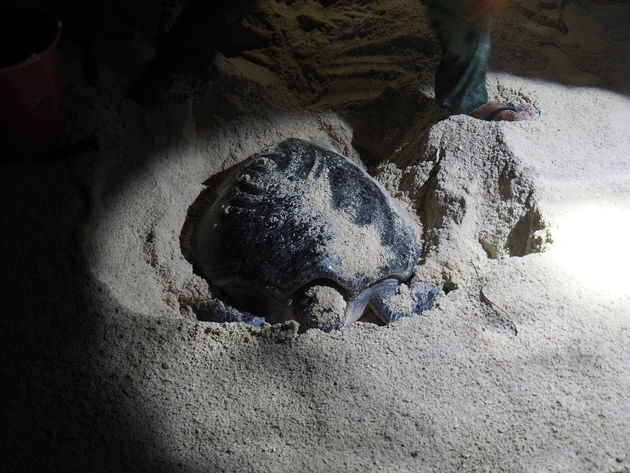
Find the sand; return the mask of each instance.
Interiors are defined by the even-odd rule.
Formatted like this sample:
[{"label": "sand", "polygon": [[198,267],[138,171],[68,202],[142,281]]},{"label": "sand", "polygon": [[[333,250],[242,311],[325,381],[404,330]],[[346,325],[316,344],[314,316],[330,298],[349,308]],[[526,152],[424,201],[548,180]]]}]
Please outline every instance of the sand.
[{"label": "sand", "polygon": [[[432,79],[440,52],[421,5],[414,0],[336,1],[262,1],[236,28],[203,78],[178,77],[155,109],[139,105],[125,95],[127,74],[153,42],[138,34],[128,56],[102,55],[97,83],[86,83],[70,47],[64,52],[65,87],[73,139],[95,137],[99,148],[52,163],[32,162],[2,167],[2,264],[4,359],[0,373],[5,398],[1,432],[10,471],[86,471],[541,472],[630,473],[630,258],[627,247],[630,216],[630,44],[628,2],[602,8],[589,2],[512,1],[497,21],[488,87],[493,99],[530,102],[542,111],[537,122],[487,123],[464,116],[444,118],[432,101]],[[188,305],[211,295],[207,282],[195,274],[185,255],[187,213],[211,177],[286,137],[322,138],[366,169],[391,193],[417,227],[424,252],[412,279],[444,287],[432,311],[385,326],[359,322],[329,334],[314,329],[300,334],[296,322],[259,327],[198,321]],[[165,19],[145,14],[146,23],[158,27]]]}]

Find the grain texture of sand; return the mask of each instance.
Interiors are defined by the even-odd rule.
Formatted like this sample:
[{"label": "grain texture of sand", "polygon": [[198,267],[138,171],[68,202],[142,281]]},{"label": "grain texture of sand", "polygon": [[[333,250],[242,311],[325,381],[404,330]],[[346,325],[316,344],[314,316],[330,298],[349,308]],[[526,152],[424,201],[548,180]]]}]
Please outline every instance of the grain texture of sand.
[{"label": "grain texture of sand", "polygon": [[[122,78],[129,56],[103,58],[97,83],[83,81],[71,50],[64,54],[66,100],[74,135],[95,138],[99,148],[53,163],[32,162],[2,167],[3,245],[3,332],[7,354],[0,376],[6,398],[1,430],[10,471],[299,472],[630,472],[630,81],[630,3],[600,6],[588,1],[514,0],[496,21],[488,89],[493,99],[532,103],[542,112],[536,122],[488,123],[465,116],[443,117],[433,101],[433,76],[441,51],[420,3],[414,0],[262,0],[233,28],[203,77],[178,76],[153,109],[129,99]],[[258,327],[198,322],[189,305],[212,295],[208,283],[196,274],[186,256],[186,218],[210,178],[284,138],[324,138],[371,173],[391,193],[418,229],[424,252],[413,278],[445,287],[433,311],[386,326],[359,322],[329,334],[314,329],[300,334],[294,322]],[[129,2],[147,10],[146,21],[154,17],[145,2]],[[137,36],[127,53],[143,50]]]}]

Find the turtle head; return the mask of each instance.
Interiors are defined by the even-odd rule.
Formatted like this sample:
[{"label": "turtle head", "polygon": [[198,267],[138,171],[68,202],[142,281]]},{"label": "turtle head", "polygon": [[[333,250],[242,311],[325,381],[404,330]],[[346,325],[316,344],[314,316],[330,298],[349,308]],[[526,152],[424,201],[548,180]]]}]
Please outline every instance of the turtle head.
[{"label": "turtle head", "polygon": [[337,289],[329,285],[320,284],[316,284],[308,287],[297,295],[294,302],[298,320],[306,329],[315,328],[328,332],[342,328],[345,325],[347,304],[341,292]]}]

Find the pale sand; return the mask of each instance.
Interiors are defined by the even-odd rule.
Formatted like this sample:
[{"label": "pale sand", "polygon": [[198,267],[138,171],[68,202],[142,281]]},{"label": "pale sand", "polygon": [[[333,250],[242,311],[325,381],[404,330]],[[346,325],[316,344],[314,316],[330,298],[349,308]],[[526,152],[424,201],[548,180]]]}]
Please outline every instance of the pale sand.
[{"label": "pale sand", "polygon": [[[143,109],[107,85],[74,87],[67,100],[83,133],[96,135],[101,150],[57,164],[13,166],[2,173],[3,198],[10,208],[0,217],[4,233],[12,233],[3,257],[6,310],[1,324],[10,356],[2,380],[9,393],[2,443],[11,442],[10,471],[64,471],[571,472],[630,473],[630,226],[630,62],[629,3],[602,8],[585,1],[566,3],[519,0],[503,12],[496,29],[489,90],[493,99],[531,102],[543,112],[535,123],[486,123],[462,115],[442,120],[430,100],[439,47],[416,0],[333,1],[265,1],[241,25],[262,43],[234,57],[217,56],[211,82],[193,85],[182,79],[159,110]],[[402,320],[386,327],[358,322],[332,334],[312,330],[298,335],[295,323],[252,329],[244,325],[197,322],[187,304],[209,296],[208,284],[195,274],[182,252],[186,214],[211,176],[286,137],[326,138],[342,153],[366,165],[415,221],[426,253],[413,278],[445,286],[435,308],[422,317]]]}]

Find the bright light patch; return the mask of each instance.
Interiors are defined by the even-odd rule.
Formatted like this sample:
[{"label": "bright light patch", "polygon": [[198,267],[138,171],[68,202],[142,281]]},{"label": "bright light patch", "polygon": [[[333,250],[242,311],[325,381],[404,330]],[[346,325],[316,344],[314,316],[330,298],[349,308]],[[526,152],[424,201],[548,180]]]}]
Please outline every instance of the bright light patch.
[{"label": "bright light patch", "polygon": [[553,251],[560,265],[577,281],[594,290],[612,295],[630,294],[630,210],[606,206],[592,206],[574,212],[559,221],[557,230],[553,234]]}]

